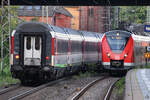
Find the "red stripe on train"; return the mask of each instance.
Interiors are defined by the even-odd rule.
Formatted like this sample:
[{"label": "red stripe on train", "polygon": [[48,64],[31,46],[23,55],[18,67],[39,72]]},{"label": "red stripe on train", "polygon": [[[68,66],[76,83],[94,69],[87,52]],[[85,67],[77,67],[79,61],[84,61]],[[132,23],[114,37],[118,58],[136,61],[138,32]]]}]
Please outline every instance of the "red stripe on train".
[{"label": "red stripe on train", "polygon": [[14,46],[14,37],[12,35],[11,40],[11,54],[13,54]]},{"label": "red stripe on train", "polygon": [[52,45],[51,54],[54,55],[54,44],[55,38],[52,38]]}]

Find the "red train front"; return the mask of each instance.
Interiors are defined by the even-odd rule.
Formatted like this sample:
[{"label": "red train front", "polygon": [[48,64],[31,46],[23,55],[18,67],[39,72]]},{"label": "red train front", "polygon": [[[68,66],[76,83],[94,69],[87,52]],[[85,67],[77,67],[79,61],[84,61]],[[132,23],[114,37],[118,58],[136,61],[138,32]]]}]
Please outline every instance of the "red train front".
[{"label": "red train front", "polygon": [[102,41],[102,64],[104,68],[104,69],[112,71],[110,70],[127,70],[133,67],[134,65],[134,52],[133,54],[134,48],[133,43],[133,39],[130,32],[123,31],[119,30],[112,30],[114,31],[110,31],[105,33],[103,38]]}]

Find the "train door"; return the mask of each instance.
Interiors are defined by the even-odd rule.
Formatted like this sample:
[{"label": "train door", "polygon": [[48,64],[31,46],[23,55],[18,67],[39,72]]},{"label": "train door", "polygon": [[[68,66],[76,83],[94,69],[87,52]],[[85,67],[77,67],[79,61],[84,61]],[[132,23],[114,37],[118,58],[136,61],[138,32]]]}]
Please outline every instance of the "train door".
[{"label": "train door", "polygon": [[42,48],[41,37],[39,36],[25,36],[24,39],[24,65],[41,65],[41,46]]}]

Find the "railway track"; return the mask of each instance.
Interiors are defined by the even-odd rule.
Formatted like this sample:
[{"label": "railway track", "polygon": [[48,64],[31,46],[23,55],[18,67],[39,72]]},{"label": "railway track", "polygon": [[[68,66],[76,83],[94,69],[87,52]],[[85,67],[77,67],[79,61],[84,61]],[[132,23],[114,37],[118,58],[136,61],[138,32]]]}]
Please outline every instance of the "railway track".
[{"label": "railway track", "polygon": [[[36,87],[29,87],[17,86],[13,88],[2,90],[0,92],[0,100],[19,100],[25,97],[38,91],[48,86],[54,85],[55,84],[61,81],[67,80],[69,78],[63,78],[61,79],[47,83]],[[8,96],[12,93],[14,94],[12,96]],[[16,93],[17,88],[18,90]],[[15,94],[14,92],[15,90]],[[24,92],[21,92],[22,91]]]},{"label": "railway track", "polygon": [[8,92],[18,88],[20,87],[20,84],[13,86],[0,90],[0,95],[1,95]]},{"label": "railway track", "polygon": [[118,79],[112,83],[109,88],[105,96],[104,100],[109,100],[113,89],[117,81],[119,81],[119,79]]},{"label": "railway track", "polygon": [[[73,96],[71,100],[79,100],[85,92],[87,92],[91,87],[92,89],[92,85],[93,86],[100,82],[101,81],[102,81],[106,79],[111,78],[109,77],[105,76],[107,77],[100,78],[95,80],[88,84],[80,91],[74,96]],[[104,95],[104,100],[109,100],[111,93],[115,84],[119,79],[118,79],[114,81],[110,84],[110,85],[105,96]]]}]

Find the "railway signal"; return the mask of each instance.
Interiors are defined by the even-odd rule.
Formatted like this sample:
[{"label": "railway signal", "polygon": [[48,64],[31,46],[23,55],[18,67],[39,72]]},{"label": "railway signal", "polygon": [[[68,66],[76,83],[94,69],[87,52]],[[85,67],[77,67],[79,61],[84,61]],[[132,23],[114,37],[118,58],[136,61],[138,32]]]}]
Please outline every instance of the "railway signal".
[{"label": "railway signal", "polygon": [[146,52],[144,55],[145,58],[150,58],[150,53]]},{"label": "railway signal", "polygon": [[144,28],[144,32],[150,32],[150,25],[145,25]]}]

